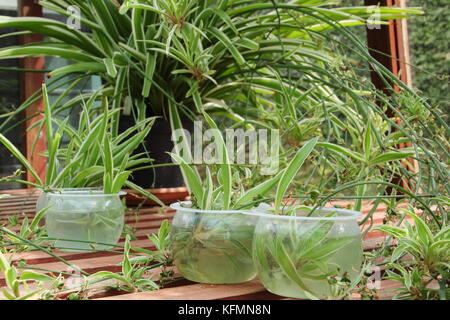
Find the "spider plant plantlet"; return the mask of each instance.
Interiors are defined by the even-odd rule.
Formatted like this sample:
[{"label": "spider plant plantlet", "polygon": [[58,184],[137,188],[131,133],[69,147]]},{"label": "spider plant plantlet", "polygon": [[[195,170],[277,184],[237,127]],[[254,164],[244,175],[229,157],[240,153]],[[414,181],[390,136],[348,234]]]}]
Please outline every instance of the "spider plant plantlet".
[{"label": "spider plant plantlet", "polygon": [[[188,163],[185,158],[177,154],[170,154],[180,166],[193,201],[176,203],[171,206],[177,211],[172,224],[171,240],[173,252],[174,263],[183,276],[190,280],[205,283],[236,283],[243,282],[253,279],[256,275],[256,270],[252,260],[251,250],[257,217],[245,214],[245,209],[252,208],[254,200],[261,199],[279,183],[285,181],[292,171],[299,167],[312,151],[318,139],[313,139],[297,152],[295,163],[289,168],[280,172],[274,176],[251,188],[241,185],[237,188],[232,188],[237,173],[230,163],[225,143],[220,131],[216,129],[217,135],[215,141],[220,160],[219,164],[210,167],[215,171],[215,176],[209,166],[206,167],[206,178],[202,180],[196,168]],[[171,117],[173,129],[181,129],[181,124],[176,108],[172,108]],[[216,123],[207,115],[203,115],[211,128],[218,129]],[[189,146],[185,145],[185,150],[189,150]]]},{"label": "spider plant plantlet", "polygon": [[[114,115],[118,112],[109,110],[107,98],[103,97],[103,103],[99,110],[93,107],[98,97],[98,91],[84,105],[77,128],[72,127],[67,120],[61,121],[52,116],[52,109],[48,99],[47,88],[43,85],[44,104],[45,108],[44,117],[42,121],[45,125],[48,148],[46,155],[48,159],[45,179],[44,182],[28,161],[12,143],[0,134],[0,140],[31,174],[37,182],[30,182],[8,176],[4,181],[14,181],[40,188],[44,191],[37,203],[37,211],[48,208],[45,215],[46,227],[49,237],[57,239],[55,245],[66,250],[106,249],[112,247],[120,237],[123,228],[125,208],[120,198],[122,187],[128,186],[163,205],[160,200],[128,180],[131,173],[143,164],[147,164],[151,160],[140,155],[129,156],[148,134],[155,118],[145,119],[118,136],[113,136],[112,131]],[[67,137],[68,142],[62,145],[62,137]],[[59,128],[53,130],[55,123]]]},{"label": "spider plant plantlet", "polygon": [[[357,218],[361,216],[359,212],[341,209],[319,207],[313,208],[301,205],[285,204],[283,200],[291,182],[306,158],[299,152],[285,170],[278,184],[273,208],[257,208],[252,210],[253,214],[259,217],[255,230],[252,252],[255,265],[258,271],[258,275],[265,287],[273,293],[287,297],[308,299],[333,298],[333,293],[338,291],[332,286],[336,277],[345,277],[354,282],[359,278],[362,261],[362,242]],[[315,144],[309,143],[302,148],[312,148]]]}]

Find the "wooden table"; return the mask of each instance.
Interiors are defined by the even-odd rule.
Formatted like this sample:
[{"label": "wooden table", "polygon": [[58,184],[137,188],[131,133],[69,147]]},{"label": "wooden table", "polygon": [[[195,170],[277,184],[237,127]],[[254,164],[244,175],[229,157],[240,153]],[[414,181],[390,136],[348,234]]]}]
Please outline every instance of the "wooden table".
[{"label": "wooden table", "polygon": [[[245,283],[229,285],[212,285],[200,284],[181,279],[159,290],[147,292],[131,293],[119,292],[104,286],[94,288],[89,298],[94,299],[157,300],[176,300],[243,299],[259,299],[263,300],[272,299],[286,299],[267,291],[257,279]],[[132,241],[132,246],[149,249],[153,249],[152,243],[148,240],[147,235],[157,232],[161,223],[165,219],[171,220],[174,215],[173,210],[154,206],[144,206],[142,207],[130,207],[126,217],[126,224],[136,230],[135,234],[136,240]],[[117,272],[121,270],[122,254],[107,252],[75,253],[53,251],[58,255],[71,263],[91,274],[103,270]],[[0,200],[0,226],[7,224],[8,217],[16,216],[20,222],[25,217],[32,218],[35,213],[35,204],[37,197],[36,193],[15,192],[10,197]],[[59,272],[67,272],[67,266],[61,262],[41,251],[28,251],[30,252],[15,253],[12,258],[13,262],[25,261],[30,267],[52,270]],[[371,250],[381,245],[383,241],[383,236],[380,232],[372,231],[365,235],[364,244],[366,250]],[[382,281],[382,288],[379,292],[379,298],[388,298],[393,295],[389,289],[396,286],[392,281]],[[382,223],[385,207],[380,206],[374,214],[374,225]],[[0,273],[0,287],[5,286],[4,276]],[[362,213],[368,214],[370,207],[366,204]],[[344,206],[345,202],[333,202],[333,205],[339,204]],[[123,243],[124,239],[120,239],[119,245]]]}]

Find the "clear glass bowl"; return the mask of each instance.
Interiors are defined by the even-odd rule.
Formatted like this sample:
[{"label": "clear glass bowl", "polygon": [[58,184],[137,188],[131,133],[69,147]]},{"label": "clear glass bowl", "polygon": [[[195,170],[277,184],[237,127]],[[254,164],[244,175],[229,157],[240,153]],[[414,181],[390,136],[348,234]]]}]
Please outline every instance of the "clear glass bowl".
[{"label": "clear glass bowl", "polygon": [[363,257],[361,233],[356,219],[362,215],[358,212],[343,209],[325,208],[319,208],[310,214],[311,208],[297,211],[295,216],[272,215],[269,209],[254,209],[250,214],[259,216],[258,222],[255,229],[255,236],[253,242],[253,258],[260,279],[266,289],[275,294],[287,297],[307,299],[314,297],[323,299],[335,296],[338,288],[332,284],[335,279],[344,275],[352,281],[359,275]]},{"label": "clear glass bowl", "polygon": [[104,194],[103,191],[90,191],[83,191],[56,193],[47,193],[48,203],[48,209],[45,215],[46,219],[45,224],[48,235],[48,237],[56,239],[54,246],[63,251],[86,251],[107,250],[113,248],[119,239],[124,225],[125,206],[119,196],[127,194],[123,192],[116,194]]},{"label": "clear glass bowl", "polygon": [[[77,193],[85,194],[90,192],[91,191],[100,191],[103,189],[99,188],[61,188],[63,189],[58,189],[52,192],[55,193],[66,193],[79,194]],[[50,192],[46,192],[42,191],[37,200],[36,205],[36,213],[40,211],[48,206],[48,200],[49,202],[48,193]]]},{"label": "clear glass bowl", "polygon": [[175,209],[176,213],[172,222],[172,229],[170,234],[175,265],[183,276],[187,279],[196,282],[212,284],[225,284],[246,282],[253,279],[256,275],[256,269],[253,263],[251,253],[253,235],[257,217],[245,214],[241,211],[200,210],[191,208],[191,201],[172,203],[171,208]]}]

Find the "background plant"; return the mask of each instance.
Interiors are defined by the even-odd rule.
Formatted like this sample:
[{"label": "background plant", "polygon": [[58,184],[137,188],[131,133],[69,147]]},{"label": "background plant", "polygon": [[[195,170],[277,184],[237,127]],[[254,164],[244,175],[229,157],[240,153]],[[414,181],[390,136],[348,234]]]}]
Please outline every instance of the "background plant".
[{"label": "background plant", "polygon": [[[51,79],[49,86],[52,92],[68,81],[65,76],[72,74],[76,76],[69,80],[73,85],[94,73],[102,77],[104,84],[100,90],[103,94],[111,97],[112,109],[125,108],[125,114],[131,114],[138,120],[143,120],[147,114],[167,115],[169,104],[174,104],[187,116],[209,109],[226,115],[235,120],[242,121],[244,112],[235,112],[234,106],[236,98],[246,105],[250,98],[261,96],[266,90],[273,91],[277,86],[278,78],[288,79],[284,73],[277,75],[266,71],[266,59],[272,63],[290,61],[291,57],[299,55],[319,62],[328,60],[327,55],[310,39],[314,33],[325,31],[339,24],[343,26],[363,25],[369,14],[365,7],[347,8],[330,8],[328,1],[269,2],[255,6],[237,1],[214,1],[210,0],[177,2],[169,1],[120,1],[120,10],[114,0],[82,2],[70,0],[63,3],[54,0],[40,1],[42,6],[63,16],[71,16],[67,9],[68,4],[78,6],[81,11],[80,23],[90,32],[69,29],[68,25],[53,20],[40,18],[19,18],[1,17],[0,27],[12,27],[28,32],[36,32],[49,37],[48,41],[27,46],[2,48],[0,58],[8,58],[42,55],[63,57],[75,63],[50,72]],[[405,16],[419,11],[381,8],[381,18],[386,19]],[[55,114],[79,104],[82,98],[76,97],[56,108]],[[15,111],[21,112],[40,96],[38,92]],[[117,134],[120,120],[118,113],[114,119],[113,132]],[[328,23],[314,16],[315,11],[328,18]],[[57,100],[61,102],[71,89],[67,89]],[[0,129],[6,129],[10,120],[5,120]],[[255,71],[262,73],[255,77]]]},{"label": "background plant", "polygon": [[413,69],[413,84],[417,88],[430,100],[433,105],[439,104],[445,110],[448,116],[450,110],[450,101],[448,79],[449,79],[450,71],[448,64],[449,57],[448,48],[446,41],[448,34],[447,22],[449,18],[449,4],[443,0],[433,1],[426,1],[410,0],[408,4],[413,6],[418,5],[422,7],[425,15],[411,20],[409,23],[410,41],[412,60]]},{"label": "background plant", "polygon": [[384,225],[377,228],[397,240],[398,244],[386,259],[387,263],[386,278],[398,282],[398,286],[394,299],[409,300],[448,300],[450,291],[450,266],[449,262],[450,252],[450,227],[447,225],[441,229],[433,232],[431,227],[420,217],[415,214],[413,208],[409,207],[408,209],[402,211],[403,214],[412,218],[414,225],[411,225],[408,220],[404,219],[401,227]]}]

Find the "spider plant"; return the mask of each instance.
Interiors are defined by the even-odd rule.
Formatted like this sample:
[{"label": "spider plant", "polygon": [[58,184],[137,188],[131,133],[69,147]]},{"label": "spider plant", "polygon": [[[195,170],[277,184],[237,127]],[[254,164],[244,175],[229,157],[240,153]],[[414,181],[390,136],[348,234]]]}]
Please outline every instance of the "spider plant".
[{"label": "spider plant", "polygon": [[[45,124],[46,132],[47,150],[46,155],[48,160],[45,181],[40,177],[26,158],[4,135],[0,134],[0,141],[22,164],[35,180],[35,182],[27,181],[20,179],[20,171],[15,175],[3,178],[0,182],[12,181],[43,189],[45,191],[58,190],[66,188],[101,187],[106,194],[118,193],[125,185],[153,199],[162,205],[161,201],[148,192],[128,180],[131,173],[140,166],[148,164],[150,160],[142,157],[142,154],[130,155],[150,131],[155,118],[147,118],[137,124],[120,135],[114,137],[110,134],[114,118],[118,111],[111,111],[108,107],[108,100],[104,98],[102,106],[94,108],[94,103],[98,97],[95,93],[83,106],[79,120],[78,127],[74,127],[68,123],[68,119],[60,120],[54,116],[48,98],[46,85],[44,83],[43,90],[45,111],[42,124]],[[53,129],[56,124],[57,130]],[[64,138],[67,142],[63,142]]]},{"label": "spider plant", "polygon": [[[34,178],[35,182],[25,181],[19,178],[20,170],[15,176],[3,178],[0,182],[5,181],[18,182],[42,189],[50,194],[43,193],[37,203],[37,210],[50,207],[46,214],[46,227],[49,237],[56,240],[55,245],[63,250],[96,249],[104,249],[111,248],[121,235],[124,222],[124,206],[119,197],[120,191],[125,185],[164,206],[162,202],[150,193],[129,181],[130,173],[143,165],[147,165],[150,160],[140,154],[130,155],[148,134],[155,119],[151,118],[145,119],[118,136],[112,136],[111,131],[113,119],[118,110],[114,112],[109,110],[106,97],[98,108],[94,104],[97,98],[95,93],[84,105],[77,128],[68,124],[68,119],[60,120],[53,116],[47,94],[47,87],[43,85],[45,113],[42,123],[45,125],[48,150],[46,154],[48,160],[45,180],[42,180],[32,166],[16,147],[0,133],[0,141],[18,159]],[[101,191],[83,192],[77,189],[83,187],[101,187]],[[27,231],[26,219],[21,226]],[[66,187],[77,191],[65,191]],[[37,229],[29,231],[33,233],[41,231]],[[58,126],[56,130],[53,129],[54,125]],[[67,142],[63,142],[64,137]]]},{"label": "spider plant", "polygon": [[[27,239],[31,241],[36,244],[40,245],[44,242],[43,237],[45,235],[45,231],[40,225],[43,218],[48,208],[44,208],[36,213],[36,214],[31,221],[25,216],[18,231],[19,237]],[[34,248],[26,243],[18,243],[19,238],[16,237],[14,232],[5,227],[4,229],[10,232],[4,234],[5,241],[2,244],[2,246],[8,246],[8,240],[10,241],[10,245],[14,244],[14,251],[26,251]],[[13,225],[11,224],[13,227],[19,223],[18,218]]]},{"label": "spider plant", "polygon": [[89,276],[93,279],[97,278],[110,279],[120,282],[117,289],[130,292],[145,291],[157,290],[160,287],[153,281],[147,277],[144,278],[145,273],[158,266],[158,264],[150,266],[143,265],[139,263],[133,262],[130,256],[131,245],[130,242],[130,238],[127,234],[124,247],[124,257],[122,263],[122,270],[121,274],[108,271],[101,271]]},{"label": "spider plant", "polygon": [[[4,299],[11,300],[24,300],[36,298],[45,291],[56,289],[61,283],[61,277],[56,278],[31,270],[24,270],[19,274],[17,268],[13,266],[3,253],[0,250],[0,271],[5,275],[6,285],[1,292]],[[29,282],[32,281],[37,283],[36,287],[30,289]]]},{"label": "spider plant", "polygon": [[[21,30],[21,34],[38,33],[49,37],[46,41],[25,46],[0,49],[0,59],[7,59],[30,56],[58,56],[69,60],[74,63],[50,72],[52,91],[66,84],[68,75],[75,75],[68,81],[77,82],[96,73],[103,79],[102,93],[110,97],[113,111],[124,106],[126,100],[131,101],[132,108],[124,113],[132,114],[138,122],[148,115],[168,115],[169,104],[175,104],[185,116],[201,115],[204,110],[223,114],[237,121],[244,120],[245,111],[237,113],[235,104],[252,105],[257,97],[264,97],[267,92],[280,91],[279,80],[288,85],[290,75],[270,72],[266,65],[288,62],[296,63],[299,56],[319,64],[330,60],[329,56],[314,39],[315,34],[342,27],[364,25],[371,14],[367,7],[339,8],[330,6],[329,1],[289,1],[254,4],[240,1],[197,0],[179,1],[168,0],[140,1],[93,0],[89,2],[47,0],[39,2],[44,8],[72,19],[78,19],[87,31],[71,29],[68,25],[51,19],[27,17],[0,17],[0,27],[11,27]],[[406,17],[411,14],[421,13],[416,9],[387,8],[379,7],[379,17],[383,20]],[[79,103],[83,97],[78,97],[62,104],[56,113]],[[20,112],[38,98],[42,92],[38,92],[15,111]],[[80,17],[73,17],[66,8],[72,5],[80,9]],[[120,119],[118,113],[114,116],[113,132],[117,133]],[[303,88],[298,87],[292,91],[299,98]],[[11,120],[6,120],[0,127],[6,129]],[[303,69],[309,74],[314,75],[311,70]],[[325,18],[319,18],[314,14],[319,14]]]},{"label": "spider plant", "polygon": [[[214,166],[206,166],[206,176],[203,182],[196,167],[189,163],[190,146],[184,144],[183,149],[188,151],[184,158],[179,154],[170,154],[180,166],[193,199],[189,204],[179,203],[172,206],[177,212],[174,218],[171,236],[174,260],[178,269],[185,277],[191,280],[204,283],[235,283],[247,281],[253,278],[256,274],[251,255],[252,239],[257,218],[243,214],[242,209],[251,208],[255,200],[261,199],[278,184],[279,188],[285,188],[314,148],[318,139],[313,139],[299,150],[289,167],[263,182],[255,186],[250,187],[243,185],[242,181],[237,181],[238,186],[234,187],[233,178],[237,172],[230,162],[225,142],[215,122],[205,112],[204,116],[211,128],[216,129],[215,143],[218,151],[218,163]],[[182,128],[177,109],[173,108],[171,112],[171,123],[174,130]],[[211,172],[210,167],[215,171],[216,183]]]},{"label": "spider plant", "polygon": [[377,228],[398,241],[398,245],[386,259],[387,267],[385,279],[393,280],[399,284],[395,289],[396,293],[392,299],[407,300],[447,300],[450,294],[449,276],[450,264],[449,266],[450,248],[450,226],[446,226],[434,233],[429,225],[419,216],[415,213],[413,208],[410,205],[407,209],[401,210],[403,215],[411,217],[414,222],[414,226],[404,218],[403,223],[403,227],[387,225],[384,225]]},{"label": "spider plant", "polygon": [[312,208],[293,203],[289,204],[290,200],[285,200],[286,194],[291,184],[305,160],[314,147],[319,144],[316,139],[304,146],[291,161],[281,176],[276,189],[273,209],[259,209],[253,210],[260,215],[255,228],[252,251],[254,263],[258,271],[258,275],[264,285],[269,291],[286,297],[311,299],[326,298],[334,298],[336,293],[332,284],[336,277],[348,277],[354,285],[360,274],[360,269],[362,261],[362,242],[359,227],[355,219],[360,215],[356,212],[337,209]]},{"label": "spider plant", "polygon": [[309,207],[302,208],[296,207],[294,216],[286,216],[269,214],[261,215],[255,229],[255,236],[253,242],[253,254],[254,262],[258,270],[258,276],[269,291],[284,296],[295,298],[335,298],[332,283],[336,277],[346,277],[353,281],[359,277],[362,260],[362,245],[360,232],[356,219],[357,215],[353,213],[353,218],[350,213],[337,209],[319,209],[314,211],[314,217],[306,217],[310,211]]},{"label": "spider plant", "polygon": [[[177,153],[171,155],[175,162],[179,164],[185,179],[186,184],[191,194],[191,208],[203,210],[240,210],[252,208],[256,200],[261,199],[278,184],[278,194],[284,194],[289,184],[302,165],[305,160],[313,150],[318,140],[317,138],[312,139],[301,148],[299,149],[287,168],[259,184],[251,187],[240,184],[235,188],[232,181],[236,180],[236,166],[232,165],[228,155],[227,147],[224,139],[217,125],[211,117],[205,112],[203,115],[210,127],[215,130],[215,144],[218,155],[216,156],[217,164],[213,166],[206,166],[206,176],[203,182],[196,167],[191,163],[192,155],[186,137],[182,134],[181,140],[182,148],[178,148]],[[172,107],[170,115],[171,125],[173,130],[183,129],[179,114],[176,108]],[[214,183],[213,176],[210,168],[214,168],[216,173],[217,185]],[[186,154],[182,155],[179,153],[183,150]]]},{"label": "spider plant", "polygon": [[[120,282],[117,286],[119,290],[132,292],[157,290],[166,282],[171,281],[172,271],[166,268],[171,265],[171,260],[169,251],[169,239],[170,225],[166,219],[161,224],[158,234],[149,235],[148,237],[155,247],[156,251],[149,250],[141,248],[132,248],[129,235],[125,238],[124,253],[124,257],[122,263],[122,270],[120,274],[107,271],[100,271],[90,276],[91,279],[100,278],[104,280],[108,279]],[[158,284],[151,280],[149,273],[154,269],[162,267]],[[139,253],[132,258],[132,251]]]}]

